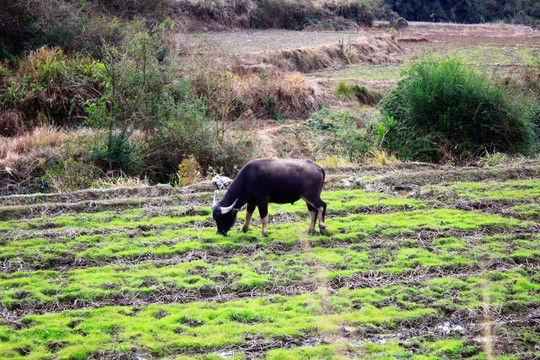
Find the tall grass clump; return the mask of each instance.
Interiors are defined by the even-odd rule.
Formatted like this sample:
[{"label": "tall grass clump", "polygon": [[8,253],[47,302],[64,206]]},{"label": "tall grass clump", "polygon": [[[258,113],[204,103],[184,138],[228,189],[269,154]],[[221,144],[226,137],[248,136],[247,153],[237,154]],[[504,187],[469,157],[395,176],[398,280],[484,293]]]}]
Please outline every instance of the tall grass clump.
[{"label": "tall grass clump", "polygon": [[84,111],[81,106],[82,102],[99,94],[99,72],[95,65],[90,58],[77,53],[68,56],[60,47],[41,47],[19,60],[17,70],[12,74],[0,75],[0,80],[4,85],[0,92],[0,111],[10,111],[18,114],[18,118],[28,128],[43,124],[72,125],[78,122],[83,115]]},{"label": "tall grass clump", "polygon": [[534,105],[525,97],[513,91],[507,90],[465,66],[456,58],[438,59],[427,57],[414,64],[404,73],[404,77],[398,84],[397,88],[387,95],[381,102],[381,108],[384,118],[379,129],[379,136],[382,146],[394,152],[402,159],[435,162],[463,162],[487,152],[517,153],[531,155],[537,151],[538,142],[533,125]]},{"label": "tall grass clump", "polygon": [[381,93],[367,89],[365,86],[361,86],[356,84],[350,84],[344,81],[339,81],[335,87],[335,94],[339,97],[345,99],[356,99],[360,104],[369,105],[375,105],[381,100],[383,96]]},{"label": "tall grass clump", "polygon": [[367,156],[377,148],[376,130],[378,125],[377,121],[370,119],[371,115],[369,112],[359,113],[352,113],[347,110],[339,110],[326,107],[324,107],[310,115],[304,126],[305,133],[305,138],[301,138],[302,142],[307,143],[307,148],[314,150],[312,156],[318,159],[322,159],[332,156],[337,156],[352,162],[362,162],[366,156]]}]

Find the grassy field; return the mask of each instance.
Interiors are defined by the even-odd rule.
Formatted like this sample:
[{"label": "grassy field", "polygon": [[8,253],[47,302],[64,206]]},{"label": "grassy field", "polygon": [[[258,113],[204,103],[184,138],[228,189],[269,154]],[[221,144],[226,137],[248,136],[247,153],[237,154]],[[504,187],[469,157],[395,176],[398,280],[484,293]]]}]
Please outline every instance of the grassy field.
[{"label": "grassy field", "polygon": [[[59,195],[12,196],[0,198],[0,301],[0,359],[15,359],[443,359],[531,359],[539,356],[540,298],[540,232],[540,164],[534,161],[508,166],[463,169],[429,166],[382,168],[330,169],[323,198],[329,205],[327,224],[331,236],[307,236],[309,215],[304,203],[270,206],[270,236],[262,239],[257,215],[248,234],[238,232],[244,214],[240,214],[236,229],[228,238],[216,235],[211,213],[211,191],[187,193],[181,189],[148,187],[129,191],[90,191]],[[354,176],[359,186],[346,186],[342,179]]]}]

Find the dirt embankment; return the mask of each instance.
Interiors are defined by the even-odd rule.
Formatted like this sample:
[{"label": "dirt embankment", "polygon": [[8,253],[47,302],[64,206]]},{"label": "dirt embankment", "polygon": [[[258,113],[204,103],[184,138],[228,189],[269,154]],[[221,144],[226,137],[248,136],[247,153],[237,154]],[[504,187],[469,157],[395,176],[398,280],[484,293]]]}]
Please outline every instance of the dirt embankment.
[{"label": "dirt embankment", "polygon": [[341,68],[348,65],[363,63],[375,64],[388,63],[398,63],[402,61],[395,56],[402,53],[402,48],[393,36],[387,35],[379,35],[375,36],[363,36],[353,39],[340,41],[336,43],[320,45],[315,47],[302,47],[298,48],[256,52],[248,54],[235,55],[236,66],[235,71],[241,74],[269,72],[273,70],[288,71],[308,72],[330,68]]}]

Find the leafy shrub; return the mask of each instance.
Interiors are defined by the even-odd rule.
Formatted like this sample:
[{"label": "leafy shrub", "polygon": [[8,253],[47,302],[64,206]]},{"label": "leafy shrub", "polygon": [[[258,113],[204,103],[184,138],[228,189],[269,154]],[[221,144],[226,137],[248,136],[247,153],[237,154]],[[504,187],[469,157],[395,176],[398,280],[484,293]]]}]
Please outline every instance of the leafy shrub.
[{"label": "leafy shrub", "polygon": [[243,165],[252,152],[252,143],[242,136],[238,139],[231,136],[223,137],[221,124],[215,121],[216,117],[202,96],[197,96],[190,91],[189,83],[180,81],[168,85],[165,89],[165,93],[159,98],[159,112],[154,118],[154,127],[144,149],[146,153],[144,166],[150,178],[162,182],[168,182],[176,172],[179,162],[192,153],[204,172],[211,166],[222,169],[229,175],[235,166]]},{"label": "leafy shrub", "polygon": [[385,147],[394,152],[402,159],[410,159],[433,162],[464,161],[487,152],[501,152],[531,154],[536,150],[536,141],[531,120],[531,108],[521,95],[506,92],[500,87],[462,65],[460,61],[454,58],[439,60],[432,58],[426,58],[413,65],[405,73],[405,78],[398,83],[398,87],[383,99],[380,106],[385,117],[379,129],[379,138]]},{"label": "leafy shrub", "polygon": [[183,186],[190,185],[202,179],[202,169],[195,158],[193,154],[190,154],[179,164],[177,173],[176,174],[176,179],[175,184],[180,187]]},{"label": "leafy shrub", "polygon": [[141,164],[140,151],[138,145],[129,141],[130,131],[124,130],[118,133],[110,131],[105,142],[95,149],[90,156],[90,160],[94,161],[99,167],[106,171],[121,171],[128,174],[132,174],[137,171]]}]

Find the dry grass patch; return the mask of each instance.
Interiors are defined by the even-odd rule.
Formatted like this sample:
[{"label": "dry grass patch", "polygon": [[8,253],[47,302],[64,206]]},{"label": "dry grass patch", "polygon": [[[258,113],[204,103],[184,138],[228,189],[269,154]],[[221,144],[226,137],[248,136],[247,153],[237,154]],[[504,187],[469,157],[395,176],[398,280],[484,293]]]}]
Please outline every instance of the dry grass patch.
[{"label": "dry grass patch", "polygon": [[1,136],[11,137],[16,136],[21,134],[25,132],[25,127],[23,121],[22,114],[17,111],[7,111],[0,114],[0,132]]},{"label": "dry grass patch", "polygon": [[[16,184],[29,184],[37,179],[43,179],[47,181],[49,190],[58,191],[67,191],[78,189],[78,185],[81,179],[86,179],[85,183],[88,188],[93,181],[101,175],[101,171],[92,162],[88,157],[106,134],[106,130],[99,130],[87,128],[82,128],[75,130],[68,130],[45,125],[37,127],[33,130],[18,136],[9,138],[0,136],[0,190],[4,190],[11,185],[16,187]],[[133,181],[126,182],[122,175],[114,186],[111,179],[105,179],[98,187],[131,186]],[[144,141],[145,135],[140,131],[134,131],[128,140],[133,141]],[[134,182],[145,182],[138,180]]]},{"label": "dry grass patch", "polygon": [[0,137],[0,166],[6,167],[13,167],[16,163],[24,158],[36,158],[53,154],[58,152],[55,148],[62,145],[65,141],[73,140],[75,133],[45,125],[34,129],[34,130],[13,138]]}]

